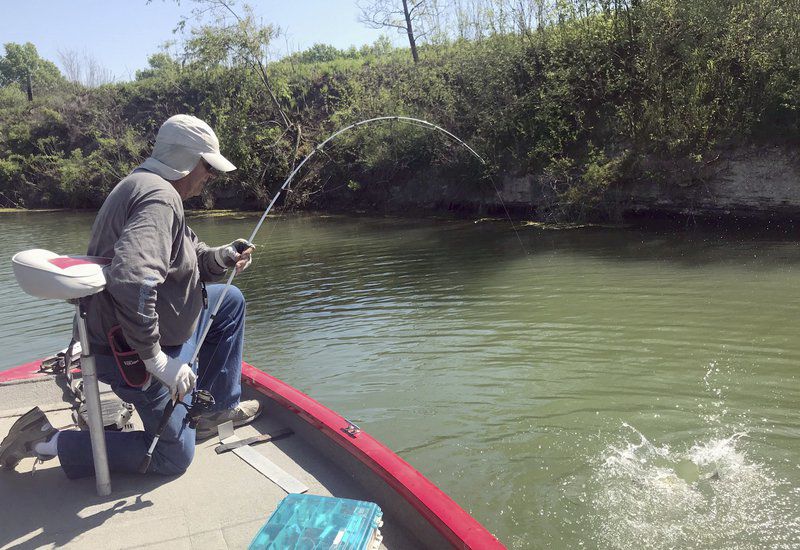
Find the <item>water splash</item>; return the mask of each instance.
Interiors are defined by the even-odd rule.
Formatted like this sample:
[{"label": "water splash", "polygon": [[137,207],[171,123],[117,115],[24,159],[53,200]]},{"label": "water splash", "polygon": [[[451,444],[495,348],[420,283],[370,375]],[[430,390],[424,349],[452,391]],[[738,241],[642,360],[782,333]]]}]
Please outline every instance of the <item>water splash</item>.
[{"label": "water splash", "polygon": [[800,544],[800,503],[788,483],[776,478],[769,468],[749,458],[744,449],[745,433],[737,433],[725,438],[714,437],[694,444],[689,449],[679,450],[653,443],[632,426],[625,424],[620,443],[607,448],[591,481],[592,522],[600,546],[614,548],[797,548]]}]

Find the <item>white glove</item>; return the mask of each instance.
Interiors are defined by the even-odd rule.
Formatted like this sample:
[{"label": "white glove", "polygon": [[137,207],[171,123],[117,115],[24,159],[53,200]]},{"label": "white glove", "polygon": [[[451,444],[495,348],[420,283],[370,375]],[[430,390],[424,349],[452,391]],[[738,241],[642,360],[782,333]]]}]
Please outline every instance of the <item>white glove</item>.
[{"label": "white glove", "polygon": [[238,239],[229,244],[218,248],[214,252],[217,264],[225,268],[236,267],[237,274],[245,270],[251,263],[251,252],[256,246],[244,239]]},{"label": "white glove", "polygon": [[177,395],[180,401],[195,385],[197,378],[189,365],[183,362],[178,358],[173,358],[166,355],[162,350],[157,355],[150,359],[143,359],[146,370],[150,373],[163,384],[169,388],[171,395]]}]

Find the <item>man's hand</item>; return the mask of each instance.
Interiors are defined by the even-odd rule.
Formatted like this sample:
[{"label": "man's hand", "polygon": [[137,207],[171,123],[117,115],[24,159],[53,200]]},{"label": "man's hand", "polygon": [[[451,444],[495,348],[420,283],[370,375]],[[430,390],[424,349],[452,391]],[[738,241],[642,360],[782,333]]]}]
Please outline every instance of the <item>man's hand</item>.
[{"label": "man's hand", "polygon": [[180,401],[195,385],[197,378],[189,365],[183,362],[178,358],[173,358],[168,356],[161,350],[158,355],[150,359],[143,359],[146,370],[150,373],[163,384],[169,388],[171,395],[176,395]]},{"label": "man's hand", "polygon": [[255,245],[244,239],[237,239],[231,243],[215,250],[215,261],[222,267],[226,268],[235,267],[237,275],[246,269],[250,264],[252,259],[252,255]]}]

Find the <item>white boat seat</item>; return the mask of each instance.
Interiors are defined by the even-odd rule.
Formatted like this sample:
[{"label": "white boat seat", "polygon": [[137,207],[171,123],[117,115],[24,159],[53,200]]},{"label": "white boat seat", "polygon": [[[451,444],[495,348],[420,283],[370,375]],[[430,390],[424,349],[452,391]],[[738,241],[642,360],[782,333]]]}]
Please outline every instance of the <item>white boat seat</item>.
[{"label": "white boat seat", "polygon": [[95,294],[103,290],[106,284],[103,267],[111,263],[111,259],[101,257],[70,255],[60,255],[44,249],[32,249],[16,253],[12,259],[13,271],[19,285],[27,293],[38,298],[72,300]]}]

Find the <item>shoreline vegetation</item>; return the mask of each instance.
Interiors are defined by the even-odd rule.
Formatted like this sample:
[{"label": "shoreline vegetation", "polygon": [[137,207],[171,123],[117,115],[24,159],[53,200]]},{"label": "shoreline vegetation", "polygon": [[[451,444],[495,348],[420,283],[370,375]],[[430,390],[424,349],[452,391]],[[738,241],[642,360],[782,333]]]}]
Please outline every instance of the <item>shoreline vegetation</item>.
[{"label": "shoreline vegetation", "polygon": [[[800,141],[800,15],[792,0],[717,1],[687,0],[560,1],[550,4],[542,0],[530,4],[541,9],[529,24],[490,25],[493,12],[473,15],[483,30],[443,32],[415,45],[416,62],[407,48],[392,47],[387,39],[349,51],[321,45],[266,64],[264,52],[276,35],[274,28],[257,23],[251,13],[196,23],[175,48],[153,55],[133,81],[87,86],[68,80],[52,62],[39,58],[34,45],[6,44],[0,63],[0,207],[32,209],[97,209],[113,186],[148,154],[160,122],[179,111],[202,117],[217,130],[224,153],[240,168],[187,206],[196,209],[263,210],[290,171],[320,142],[343,126],[371,117],[399,115],[421,118],[446,128],[489,160],[485,168],[454,142],[427,130],[392,122],[367,126],[342,135],[303,169],[280,205],[285,210],[392,213],[452,212],[486,218],[509,207],[515,218],[556,223],[620,221],[628,213],[687,211],[691,216],[731,211],[725,204],[692,203],[720,174],[720,166],[742,151],[778,151],[790,171],[800,166],[795,152]],[[753,203],[762,216],[800,213],[800,194],[796,205],[783,212],[770,206],[787,202],[780,197]],[[634,194],[649,196],[649,203],[635,203]],[[735,212],[747,216],[750,202]],[[769,198],[770,188],[754,194]]]}]

